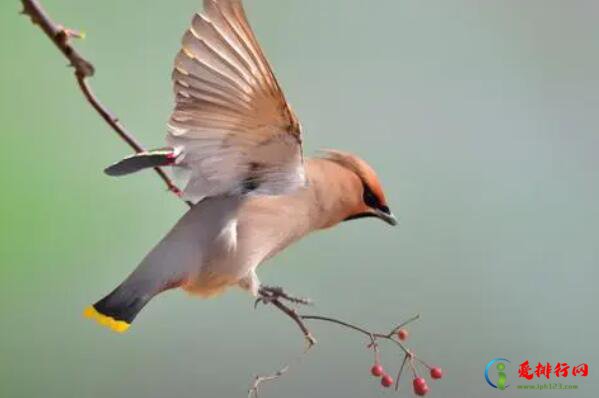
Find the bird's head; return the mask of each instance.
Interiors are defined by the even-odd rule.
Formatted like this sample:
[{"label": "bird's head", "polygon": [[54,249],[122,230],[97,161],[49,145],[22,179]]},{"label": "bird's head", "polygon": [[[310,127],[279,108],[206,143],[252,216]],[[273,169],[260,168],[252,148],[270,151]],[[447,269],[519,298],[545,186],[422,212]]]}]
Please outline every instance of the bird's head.
[{"label": "bird's head", "polygon": [[326,153],[325,158],[334,162],[354,173],[359,179],[361,183],[361,188],[355,194],[359,196],[352,201],[353,205],[350,214],[344,221],[370,217],[378,218],[393,226],[397,225],[397,221],[391,212],[389,208],[380,182],[375,172],[365,161],[354,155],[345,152],[329,150]]}]

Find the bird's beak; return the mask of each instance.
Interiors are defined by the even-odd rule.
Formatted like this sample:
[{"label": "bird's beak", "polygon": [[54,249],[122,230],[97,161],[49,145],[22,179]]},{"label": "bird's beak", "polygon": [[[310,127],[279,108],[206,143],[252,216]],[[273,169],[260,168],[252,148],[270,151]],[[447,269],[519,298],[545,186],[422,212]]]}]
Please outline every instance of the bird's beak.
[{"label": "bird's beak", "polygon": [[394,215],[390,212],[386,212],[382,210],[378,209],[374,210],[374,215],[388,224],[392,226],[397,226],[398,222]]}]

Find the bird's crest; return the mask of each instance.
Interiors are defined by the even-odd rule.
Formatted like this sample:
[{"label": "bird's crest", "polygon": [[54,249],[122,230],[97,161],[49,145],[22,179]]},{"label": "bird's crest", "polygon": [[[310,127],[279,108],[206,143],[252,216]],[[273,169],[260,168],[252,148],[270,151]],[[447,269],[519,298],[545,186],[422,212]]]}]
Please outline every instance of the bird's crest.
[{"label": "bird's crest", "polygon": [[373,168],[360,158],[348,152],[327,149],[322,151],[321,158],[329,160],[334,162],[345,168],[350,170],[356,174],[361,180],[365,186],[371,190],[381,204],[386,205],[386,199],[380,182]]}]

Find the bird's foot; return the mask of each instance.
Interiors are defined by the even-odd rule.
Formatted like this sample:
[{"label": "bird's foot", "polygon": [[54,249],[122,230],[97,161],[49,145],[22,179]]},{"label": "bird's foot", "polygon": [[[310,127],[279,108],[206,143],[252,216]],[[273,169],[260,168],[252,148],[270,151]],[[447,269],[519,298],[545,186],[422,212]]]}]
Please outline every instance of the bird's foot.
[{"label": "bird's foot", "polygon": [[289,294],[281,287],[265,286],[261,286],[258,291],[259,296],[255,303],[255,307],[260,303],[268,304],[273,302],[275,300],[281,301],[282,300],[287,301],[294,304],[305,305],[311,305],[314,303],[309,298],[297,297]]}]

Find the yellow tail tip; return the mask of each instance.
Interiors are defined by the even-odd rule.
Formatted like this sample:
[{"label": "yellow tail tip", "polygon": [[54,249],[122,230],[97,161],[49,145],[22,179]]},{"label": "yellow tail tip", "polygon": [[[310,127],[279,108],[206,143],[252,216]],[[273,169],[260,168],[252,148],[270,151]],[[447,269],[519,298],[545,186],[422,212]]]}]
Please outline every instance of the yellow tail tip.
[{"label": "yellow tail tip", "polygon": [[83,313],[84,317],[86,317],[94,320],[101,325],[110,329],[118,333],[123,333],[127,331],[130,326],[130,324],[124,321],[117,320],[109,316],[102,314],[96,310],[93,306],[90,306],[85,309]]}]

